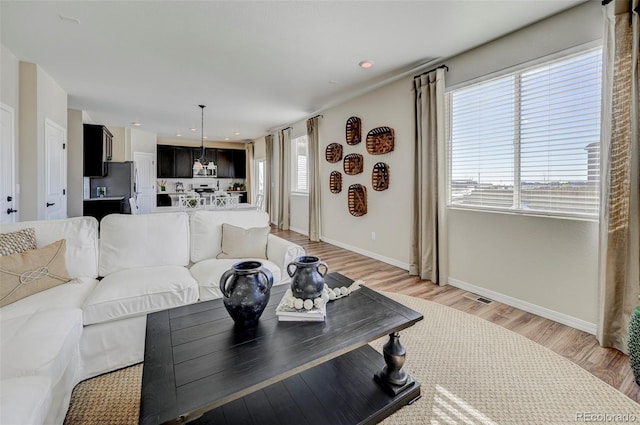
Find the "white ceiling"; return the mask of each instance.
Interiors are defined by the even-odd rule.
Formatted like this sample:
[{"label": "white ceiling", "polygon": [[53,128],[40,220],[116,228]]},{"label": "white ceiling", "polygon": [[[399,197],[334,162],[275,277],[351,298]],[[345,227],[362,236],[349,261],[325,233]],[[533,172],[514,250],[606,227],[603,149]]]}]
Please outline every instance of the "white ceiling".
[{"label": "white ceiling", "polygon": [[[183,138],[200,139],[200,104],[205,104],[205,133],[210,140],[246,140],[262,136],[272,129],[285,126],[347,99],[392,76],[457,54],[583,2],[585,0],[436,1],[98,1],[0,1],[1,24],[0,42],[21,60],[39,64],[69,94],[69,108],[85,110],[96,123],[130,128],[133,121],[142,122],[141,129],[171,138],[181,131]],[[373,60],[376,65],[367,71],[356,66],[363,59]]]}]

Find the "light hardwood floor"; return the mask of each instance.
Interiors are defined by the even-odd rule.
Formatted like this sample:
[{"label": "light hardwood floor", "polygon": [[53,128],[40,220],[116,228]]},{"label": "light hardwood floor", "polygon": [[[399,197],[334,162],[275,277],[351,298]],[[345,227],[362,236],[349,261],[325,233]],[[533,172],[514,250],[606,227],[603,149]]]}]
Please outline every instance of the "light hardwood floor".
[{"label": "light hardwood floor", "polygon": [[478,316],[524,336],[548,348],[570,360],[634,400],[640,403],[640,387],[635,382],[629,364],[628,356],[616,350],[600,347],[594,336],[561,324],[495,301],[487,304],[465,298],[466,291],[450,286],[438,286],[429,281],[423,281],[399,268],[345,249],[323,242],[312,242],[304,235],[291,231],[272,229],[272,233],[298,244],[304,248],[307,254],[316,256],[328,263],[331,272],[339,272],[355,280],[360,279],[364,280],[366,285],[374,289],[405,294],[439,303]]}]

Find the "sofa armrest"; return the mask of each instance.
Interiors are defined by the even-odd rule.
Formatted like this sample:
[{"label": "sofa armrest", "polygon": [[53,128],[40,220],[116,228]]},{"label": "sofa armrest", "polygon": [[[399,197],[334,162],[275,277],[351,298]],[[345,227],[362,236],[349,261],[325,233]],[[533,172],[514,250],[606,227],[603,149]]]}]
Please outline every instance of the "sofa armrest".
[{"label": "sofa armrest", "polygon": [[301,246],[269,233],[268,237],[267,248],[267,259],[277,264],[281,271],[282,277],[280,282],[283,283],[290,282],[291,279],[288,274],[286,268],[289,263],[293,262],[296,258],[305,254],[304,250]]}]

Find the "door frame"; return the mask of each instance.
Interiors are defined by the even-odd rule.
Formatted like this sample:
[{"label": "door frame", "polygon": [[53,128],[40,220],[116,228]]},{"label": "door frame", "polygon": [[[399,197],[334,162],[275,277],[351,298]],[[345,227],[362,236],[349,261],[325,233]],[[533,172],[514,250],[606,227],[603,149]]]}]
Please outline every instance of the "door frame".
[{"label": "door frame", "polygon": [[[0,102],[0,109],[7,112],[10,117],[10,130],[11,128],[10,143],[6,146],[10,146],[9,158],[10,156],[10,163],[9,170],[4,170],[3,166],[2,180],[6,182],[5,178],[9,179],[8,187],[10,187],[11,193],[5,196],[12,196],[12,204],[7,207],[19,210],[11,216],[12,220],[6,222],[14,222],[19,221],[19,217],[20,211],[18,199],[18,192],[16,183],[17,179],[16,154],[16,137],[15,114],[15,109],[7,104]],[[4,214],[6,212],[1,210],[0,213]]]}]

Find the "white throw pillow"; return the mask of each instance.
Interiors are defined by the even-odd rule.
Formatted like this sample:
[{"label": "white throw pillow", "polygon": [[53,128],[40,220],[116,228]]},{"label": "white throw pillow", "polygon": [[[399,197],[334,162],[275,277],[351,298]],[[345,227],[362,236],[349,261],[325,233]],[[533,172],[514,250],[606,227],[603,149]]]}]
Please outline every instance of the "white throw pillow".
[{"label": "white throw pillow", "polygon": [[253,258],[266,259],[266,252],[268,236],[270,232],[270,227],[257,227],[247,229],[223,223],[222,228],[222,252],[215,257],[220,259],[237,258]]}]

